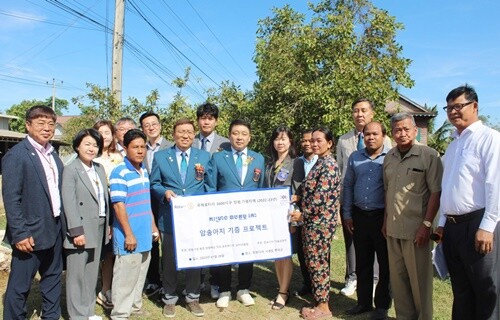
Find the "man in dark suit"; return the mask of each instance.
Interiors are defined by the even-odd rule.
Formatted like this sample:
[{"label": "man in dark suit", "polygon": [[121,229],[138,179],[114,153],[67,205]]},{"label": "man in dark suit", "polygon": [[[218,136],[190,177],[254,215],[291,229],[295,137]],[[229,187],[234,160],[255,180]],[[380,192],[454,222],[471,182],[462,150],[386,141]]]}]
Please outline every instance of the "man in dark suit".
[{"label": "man in dark suit", "polygon": [[56,115],[52,109],[46,106],[34,106],[27,111],[26,118],[27,137],[7,152],[2,161],[3,174],[2,191],[7,220],[6,239],[13,249],[12,254],[11,270],[5,294],[3,319],[25,319],[27,315],[26,302],[34,276],[38,272],[40,276],[40,289],[42,298],[41,318],[46,319],[59,319],[61,314],[60,301],[61,294],[62,252],[62,234],[63,218],[60,192],[62,179],[63,164],[49,141],[55,135]]},{"label": "man in dark suit", "polygon": [[[215,187],[217,191],[240,191],[262,188],[264,184],[264,174],[265,170],[264,157],[260,154],[248,149],[247,147],[251,139],[251,130],[250,123],[244,120],[235,120],[231,122],[229,130],[231,150],[225,150],[215,153],[210,161],[209,170],[210,186]],[[211,273],[219,287],[220,294],[216,305],[221,308],[227,307],[231,296],[231,265],[223,265],[225,266],[211,267]],[[240,263],[238,269],[238,277],[239,283],[237,287],[237,298],[243,305],[248,306],[255,304],[255,303],[248,290],[250,286],[253,272],[253,263]]]},{"label": "man in dark suit", "polygon": [[[162,300],[165,304],[163,312],[166,317],[175,317],[175,305],[179,299],[176,293],[177,281],[176,259],[174,249],[174,242],[170,200],[178,195],[189,195],[205,193],[207,189],[207,178],[210,156],[208,152],[191,147],[193,142],[195,131],[194,123],[187,119],[179,119],[174,126],[174,134],[175,146],[158,152],[155,156],[153,163],[151,177],[151,188],[152,196],[159,204],[159,222],[158,226],[162,236],[163,289]],[[200,288],[200,269],[194,268],[185,271],[187,309],[196,316],[203,316],[204,312],[199,304]]]},{"label": "man in dark suit", "polygon": [[[159,115],[151,111],[148,111],[140,116],[139,121],[142,131],[146,134],[147,138],[146,148],[147,148],[146,156],[143,162],[144,165],[149,174],[151,174],[152,163],[156,152],[170,147],[174,144],[161,136],[161,124]],[[147,276],[147,284],[145,288],[144,293],[149,297],[157,293],[161,287],[160,266],[159,243],[158,241],[152,241],[151,258]],[[159,207],[158,202],[152,199],[151,204],[155,222],[158,226],[158,221]]]},{"label": "man in dark suit", "polygon": [[210,153],[211,155],[220,150],[230,150],[231,146],[228,139],[217,134],[215,130],[217,123],[219,114],[219,110],[217,106],[208,102],[201,105],[197,108],[197,120],[200,132],[195,137],[193,144],[194,147],[204,150]]}]

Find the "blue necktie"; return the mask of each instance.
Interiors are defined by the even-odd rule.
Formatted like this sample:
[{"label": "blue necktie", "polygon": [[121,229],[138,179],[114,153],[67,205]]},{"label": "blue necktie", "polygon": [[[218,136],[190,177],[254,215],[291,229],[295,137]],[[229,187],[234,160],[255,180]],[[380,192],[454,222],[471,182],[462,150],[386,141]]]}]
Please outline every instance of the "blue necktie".
[{"label": "blue necktie", "polygon": [[180,172],[182,181],[184,184],[185,180],[187,171],[187,159],[186,161],[187,154],[184,152],[182,152],[181,155],[182,158],[180,168]]},{"label": "blue necktie", "polygon": [[364,139],[363,135],[364,134],[360,133],[359,132],[358,137],[357,150],[361,150],[365,148]]},{"label": "blue necktie", "polygon": [[239,177],[241,183],[242,175],[242,169],[243,165],[242,158],[242,152],[237,152],[236,166]]},{"label": "blue necktie", "polygon": [[207,138],[203,138],[201,141],[201,148],[199,149],[206,151],[208,150],[206,150],[207,146],[207,142],[208,142]]}]

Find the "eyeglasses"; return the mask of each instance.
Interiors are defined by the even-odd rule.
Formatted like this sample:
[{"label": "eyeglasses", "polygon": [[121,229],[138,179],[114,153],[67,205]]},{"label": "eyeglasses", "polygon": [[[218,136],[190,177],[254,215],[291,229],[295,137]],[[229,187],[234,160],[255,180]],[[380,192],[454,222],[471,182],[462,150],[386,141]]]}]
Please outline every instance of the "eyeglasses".
[{"label": "eyeglasses", "polygon": [[476,101],[468,101],[470,102],[463,103],[459,103],[452,105],[443,107],[443,110],[447,112],[451,112],[452,110],[459,111],[465,107],[466,106],[475,102]]},{"label": "eyeglasses", "polygon": [[194,131],[188,130],[181,130],[177,131],[176,129],[175,133],[181,135],[190,135],[190,136],[195,134]]},{"label": "eyeglasses", "polygon": [[159,127],[160,124],[157,122],[152,123],[144,124],[143,127],[145,129],[155,128]]}]

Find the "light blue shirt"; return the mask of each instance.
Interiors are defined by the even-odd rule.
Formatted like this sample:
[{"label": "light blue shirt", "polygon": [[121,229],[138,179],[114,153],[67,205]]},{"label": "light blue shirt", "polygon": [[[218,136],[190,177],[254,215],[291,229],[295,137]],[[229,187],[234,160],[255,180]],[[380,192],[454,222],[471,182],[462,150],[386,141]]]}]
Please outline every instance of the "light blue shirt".
[{"label": "light blue shirt", "polygon": [[381,209],[385,208],[384,197],[383,168],[383,164],[385,156],[389,150],[385,146],[382,151],[376,158],[372,159],[365,149],[353,152],[349,157],[346,171],[343,182],[343,219],[352,219],[352,207],[356,206],[361,209],[368,211],[377,209]]},{"label": "light blue shirt", "polygon": [[318,158],[318,155],[314,155],[311,159],[312,160],[307,160],[303,155],[300,157],[303,161],[304,165],[305,176],[307,177],[308,174],[316,162]]}]

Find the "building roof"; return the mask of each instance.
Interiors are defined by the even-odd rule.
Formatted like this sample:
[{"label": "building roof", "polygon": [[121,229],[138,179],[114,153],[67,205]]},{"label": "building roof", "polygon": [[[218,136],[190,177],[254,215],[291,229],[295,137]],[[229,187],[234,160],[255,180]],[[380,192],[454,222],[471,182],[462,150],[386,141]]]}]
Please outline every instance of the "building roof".
[{"label": "building roof", "polygon": [[386,105],[385,110],[388,114],[392,115],[399,112],[406,112],[411,114],[416,117],[436,117],[438,112],[432,112],[415,102],[405,96],[400,94],[398,102],[394,101],[388,102]]}]

